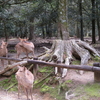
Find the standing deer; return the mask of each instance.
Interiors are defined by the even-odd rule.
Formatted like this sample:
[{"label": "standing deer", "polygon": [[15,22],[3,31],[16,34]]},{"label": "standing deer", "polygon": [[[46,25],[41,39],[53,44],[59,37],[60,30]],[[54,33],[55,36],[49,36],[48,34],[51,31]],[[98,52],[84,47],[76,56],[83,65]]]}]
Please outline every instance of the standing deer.
[{"label": "standing deer", "polygon": [[[7,42],[2,41],[1,43],[0,50],[0,56],[3,57],[7,57],[8,55],[7,56],[8,52],[7,47]],[[4,60],[1,60],[2,65],[4,66]]]},{"label": "standing deer", "polygon": [[18,68],[18,71],[17,71],[15,76],[18,82],[18,99],[19,97],[19,93],[21,89],[21,87],[24,91],[26,95],[27,99],[28,100],[29,100],[29,96],[28,96],[30,92],[31,98],[31,100],[33,100],[32,93],[33,85],[34,79],[34,75],[25,67],[18,66],[19,70]]},{"label": "standing deer", "polygon": [[19,55],[24,52],[26,55],[28,59],[28,54],[32,52],[33,57],[34,55],[34,44],[31,42],[26,41],[29,39],[23,39],[19,38],[20,42],[15,46],[15,48],[17,51],[17,56],[15,57],[19,58]]}]

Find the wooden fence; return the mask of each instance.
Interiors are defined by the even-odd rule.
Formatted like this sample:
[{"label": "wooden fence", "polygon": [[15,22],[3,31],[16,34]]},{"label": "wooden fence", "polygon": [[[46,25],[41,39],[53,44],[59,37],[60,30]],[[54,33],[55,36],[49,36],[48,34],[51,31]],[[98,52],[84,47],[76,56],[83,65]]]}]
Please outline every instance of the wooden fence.
[{"label": "wooden fence", "polygon": [[[93,66],[83,65],[67,65],[59,63],[54,63],[48,62],[37,60],[27,60],[27,63],[29,63],[37,65],[37,64],[40,65],[44,65],[48,66],[52,67],[50,66],[55,67],[64,68],[71,69],[82,70],[86,71],[90,71],[94,72],[94,81],[99,82],[100,82],[100,63],[94,63]],[[0,57],[0,59],[8,60],[15,61],[22,61],[22,59],[8,58],[4,57]]]}]

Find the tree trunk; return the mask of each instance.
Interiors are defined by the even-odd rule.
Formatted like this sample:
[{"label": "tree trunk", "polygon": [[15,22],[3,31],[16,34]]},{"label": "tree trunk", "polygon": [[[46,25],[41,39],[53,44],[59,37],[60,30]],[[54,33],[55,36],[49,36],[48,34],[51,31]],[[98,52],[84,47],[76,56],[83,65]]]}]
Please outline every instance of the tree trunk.
[{"label": "tree trunk", "polygon": [[3,21],[4,27],[4,35],[6,42],[8,40],[8,36],[6,28],[6,24],[5,20]]},{"label": "tree trunk", "polygon": [[[30,25],[29,30],[30,34],[29,32],[29,40],[35,39],[34,38],[34,25]],[[30,19],[30,22],[33,23],[34,21],[34,19]]]},{"label": "tree trunk", "polygon": [[91,0],[92,4],[92,42],[93,44],[96,43],[95,32],[95,0]]},{"label": "tree trunk", "polygon": [[59,16],[58,29],[58,38],[65,40],[68,40],[69,38],[68,25],[68,17],[67,10],[68,4],[67,0],[59,0]]},{"label": "tree trunk", "polygon": [[99,21],[100,21],[99,17],[99,13],[98,2],[96,2],[96,10],[97,20],[97,24],[98,36],[98,41],[100,41],[100,25]]},{"label": "tree trunk", "polygon": [[80,18],[80,26],[81,32],[80,36],[81,40],[84,40],[83,36],[84,38],[83,31],[83,22],[82,9],[82,0],[79,0],[79,6]]},{"label": "tree trunk", "polygon": [[44,40],[45,36],[44,26],[41,27],[42,31],[43,38]]}]

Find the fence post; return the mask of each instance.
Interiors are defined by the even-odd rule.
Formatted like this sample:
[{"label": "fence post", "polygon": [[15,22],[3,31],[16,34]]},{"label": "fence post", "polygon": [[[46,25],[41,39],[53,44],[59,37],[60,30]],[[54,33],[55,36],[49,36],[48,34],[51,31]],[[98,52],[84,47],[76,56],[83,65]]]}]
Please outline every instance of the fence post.
[{"label": "fence post", "polygon": [[[34,64],[33,67],[34,78],[37,79],[37,74],[38,64]],[[34,58],[34,60],[38,60],[38,58]]]},{"label": "fence post", "polygon": [[[94,82],[100,82],[100,72],[94,72]],[[93,66],[100,67],[100,63],[96,62],[98,63],[93,63]]]}]

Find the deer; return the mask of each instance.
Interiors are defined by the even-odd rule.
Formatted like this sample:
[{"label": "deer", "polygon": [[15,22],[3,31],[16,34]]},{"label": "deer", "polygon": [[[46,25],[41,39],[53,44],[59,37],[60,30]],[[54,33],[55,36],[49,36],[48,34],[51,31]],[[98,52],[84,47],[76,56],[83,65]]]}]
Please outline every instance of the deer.
[{"label": "deer", "polygon": [[[0,56],[3,57],[7,57],[8,55],[8,53],[7,44],[8,46],[7,42],[2,41],[1,43],[0,50]],[[1,62],[4,67],[4,60],[1,59]]]},{"label": "deer", "polygon": [[25,39],[19,38],[20,42],[15,46],[15,48],[17,52],[16,58],[19,58],[20,54],[24,52],[26,55],[28,59],[28,54],[31,53],[32,53],[33,57],[34,55],[34,44],[33,43],[28,41],[28,39]]},{"label": "deer", "polygon": [[29,97],[29,93],[31,96],[31,100],[34,100],[33,99],[32,94],[33,84],[34,80],[34,76],[25,66],[21,67],[22,66],[17,66],[18,68],[18,70],[15,75],[16,78],[18,83],[18,99],[19,97],[19,93],[22,88],[25,94],[26,94],[27,100],[30,100]]}]

